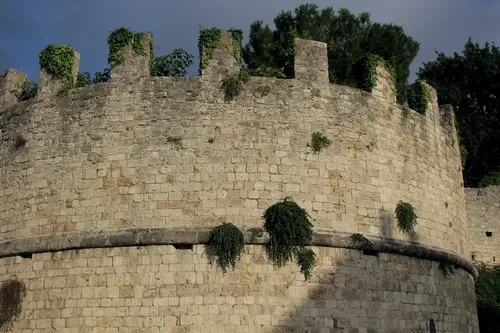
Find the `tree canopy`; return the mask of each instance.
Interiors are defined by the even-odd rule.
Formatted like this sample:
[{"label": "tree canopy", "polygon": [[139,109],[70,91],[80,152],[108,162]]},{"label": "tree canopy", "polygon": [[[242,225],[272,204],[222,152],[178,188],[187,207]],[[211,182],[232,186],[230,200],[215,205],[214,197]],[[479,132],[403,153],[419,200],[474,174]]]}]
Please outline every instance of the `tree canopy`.
[{"label": "tree canopy", "polygon": [[341,9],[336,13],[331,6],[320,10],[316,4],[303,4],[291,11],[282,11],[274,19],[275,30],[271,29],[268,25],[264,26],[262,21],[254,21],[250,26],[249,43],[243,48],[243,57],[250,72],[254,75],[285,77],[293,77],[294,37],[311,39],[328,43],[329,75],[330,82],[353,86],[355,85],[351,70],[353,64],[369,52],[395,64],[397,77],[398,101],[402,102],[406,100],[407,81],[409,76],[409,67],[419,50],[420,44],[405,34],[403,28],[396,25],[375,23],[371,22],[369,13],[363,12],[356,16],[345,9]]},{"label": "tree canopy", "polygon": [[469,187],[493,185],[500,185],[500,106],[498,100],[500,96],[500,49],[494,45],[487,43],[483,47],[474,42],[469,38],[461,55],[456,53],[452,56],[447,56],[443,53],[438,53],[435,61],[424,63],[418,74],[419,79],[427,81],[431,85],[436,88],[440,104],[450,104],[454,107],[459,135],[461,139],[465,186]]}]

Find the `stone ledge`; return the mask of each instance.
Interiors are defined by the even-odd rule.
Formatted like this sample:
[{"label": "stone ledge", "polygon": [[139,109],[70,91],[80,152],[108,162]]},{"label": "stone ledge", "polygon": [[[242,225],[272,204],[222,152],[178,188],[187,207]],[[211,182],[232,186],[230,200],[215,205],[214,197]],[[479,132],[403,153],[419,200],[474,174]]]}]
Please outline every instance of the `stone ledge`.
[{"label": "stone ledge", "polygon": [[[137,228],[98,233],[86,232],[74,233],[51,236],[37,237],[0,242],[0,258],[26,254],[80,249],[135,246],[197,244],[204,244],[208,243],[211,228],[201,228]],[[314,234],[313,239],[310,245],[317,246],[363,250],[368,249],[376,251],[441,262],[460,267],[477,279],[478,275],[477,269],[468,261],[457,255],[449,253],[441,249],[387,238],[365,236],[369,243],[355,244],[349,237],[353,234],[331,231],[319,231]],[[244,231],[246,244],[265,245],[269,240],[269,235],[265,232],[260,235],[253,235],[251,231]]]}]

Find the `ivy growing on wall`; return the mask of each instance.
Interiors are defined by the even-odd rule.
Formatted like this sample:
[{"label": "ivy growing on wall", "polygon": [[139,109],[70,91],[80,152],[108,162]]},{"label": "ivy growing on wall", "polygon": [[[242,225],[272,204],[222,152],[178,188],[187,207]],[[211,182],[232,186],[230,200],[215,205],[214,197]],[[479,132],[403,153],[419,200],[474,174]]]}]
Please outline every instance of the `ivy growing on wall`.
[{"label": "ivy growing on wall", "polygon": [[244,247],[244,235],[237,227],[230,223],[218,226],[211,230],[209,239],[210,255],[216,257],[216,263],[223,270],[224,274],[230,266],[234,269],[237,261],[240,257]]},{"label": "ivy growing on wall", "polygon": [[73,68],[75,57],[75,51],[71,46],[61,45],[57,46],[53,44],[50,44],[39,53],[39,61],[40,67],[46,70],[51,75],[61,80],[64,84],[66,88],[72,88],[74,85],[73,72]]},{"label": "ivy growing on wall", "polygon": [[220,41],[221,35],[221,31],[214,27],[209,29],[204,29],[200,28],[199,38],[198,43],[200,63],[199,68],[200,74],[203,69],[208,65],[208,62],[212,57],[214,49],[218,46]]},{"label": "ivy growing on wall", "polygon": [[243,85],[249,81],[250,77],[249,73],[243,70],[239,70],[241,71],[237,74],[229,75],[222,80],[221,88],[224,94],[224,101],[230,101],[237,97],[243,90]]},{"label": "ivy growing on wall", "polygon": [[492,267],[481,265],[476,266],[478,273],[478,278],[475,284],[480,332],[491,333],[500,331],[500,322],[498,319],[500,316],[500,266]]},{"label": "ivy growing on wall", "polygon": [[238,64],[242,62],[242,49],[243,31],[239,29],[234,29],[232,27],[229,31],[232,35],[233,56],[237,60]]},{"label": "ivy growing on wall", "polygon": [[[200,61],[199,68],[199,74],[207,66],[210,59],[212,59],[214,49],[215,49],[219,46],[221,35],[221,30],[217,28],[213,27],[214,28],[206,29],[200,28],[198,44]],[[230,50],[239,64],[242,60],[242,49],[243,31],[239,29],[234,29],[232,28],[228,30],[232,35],[232,50]]]},{"label": "ivy growing on wall", "polygon": [[265,221],[264,228],[270,235],[270,240],[268,244],[268,253],[274,263],[278,267],[282,267],[288,262],[294,260],[299,264],[306,279],[310,277],[312,269],[316,262],[315,253],[310,249],[304,247],[311,242],[313,233],[312,226],[310,222],[308,213],[290,198],[285,199],[273,205],[266,210],[263,216]]},{"label": "ivy growing on wall", "polygon": [[[141,54],[145,54],[144,44],[145,36],[146,34],[141,32],[137,33],[123,27],[121,27],[111,32],[107,39],[107,41],[109,48],[108,63],[111,69],[119,65],[123,62],[124,58],[123,53],[123,47],[129,44],[132,44],[132,48],[136,53]],[[154,57],[154,44],[151,39],[150,46],[151,57],[150,62],[151,63]]]},{"label": "ivy growing on wall", "polygon": [[22,311],[22,303],[23,299],[26,295],[26,287],[24,283],[20,281],[11,279],[11,280],[4,281],[0,287],[0,329],[7,327],[7,330],[11,324],[18,318]]},{"label": "ivy growing on wall", "polygon": [[352,70],[353,76],[358,88],[371,92],[374,87],[376,87],[377,81],[377,65],[382,64],[389,73],[390,84],[395,96],[397,94],[396,87],[396,69],[394,65],[391,61],[386,61],[378,55],[368,54],[363,56],[360,60],[353,65]]},{"label": "ivy growing on wall", "polygon": [[400,230],[406,233],[410,233],[414,231],[414,229],[417,224],[417,216],[414,210],[414,208],[410,203],[399,201],[395,211],[398,223],[398,226]]},{"label": "ivy growing on wall", "polygon": [[430,92],[425,82],[418,81],[413,84],[409,85],[408,92],[408,103],[409,107],[418,112],[425,115],[430,98]]}]

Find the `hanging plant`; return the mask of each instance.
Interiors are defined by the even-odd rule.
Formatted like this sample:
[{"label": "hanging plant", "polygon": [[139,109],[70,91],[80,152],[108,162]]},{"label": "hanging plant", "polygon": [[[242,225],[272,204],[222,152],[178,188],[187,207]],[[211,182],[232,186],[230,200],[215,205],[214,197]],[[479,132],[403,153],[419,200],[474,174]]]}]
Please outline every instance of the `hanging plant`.
[{"label": "hanging plant", "polygon": [[224,274],[231,265],[234,270],[236,263],[239,259],[244,248],[244,235],[237,227],[230,223],[219,226],[211,230],[209,240],[210,254],[212,257],[216,256],[216,263],[223,270]]},{"label": "hanging plant", "polygon": [[308,213],[290,198],[285,199],[273,205],[266,210],[263,217],[265,219],[264,228],[270,235],[270,240],[268,244],[268,253],[276,266],[281,267],[290,261],[296,259],[302,270],[307,280],[310,276],[311,271],[315,264],[315,253],[311,250],[305,249],[305,246],[311,242],[313,233],[312,226],[310,222]]},{"label": "hanging plant", "polygon": [[414,229],[417,224],[417,216],[412,205],[410,203],[399,201],[395,211],[398,222],[398,226],[400,230],[406,233],[413,233]]},{"label": "hanging plant", "polygon": [[4,281],[0,287],[0,328],[11,325],[20,315],[22,311],[22,302],[26,294],[26,287],[24,283],[20,281],[11,279],[11,280]]}]

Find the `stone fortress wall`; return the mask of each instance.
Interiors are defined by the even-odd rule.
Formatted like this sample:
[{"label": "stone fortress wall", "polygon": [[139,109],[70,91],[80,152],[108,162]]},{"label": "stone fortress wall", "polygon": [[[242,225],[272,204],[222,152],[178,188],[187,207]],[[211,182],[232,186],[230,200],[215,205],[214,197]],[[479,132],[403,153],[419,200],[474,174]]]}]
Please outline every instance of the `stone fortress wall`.
[{"label": "stone fortress wall", "polygon": [[484,188],[465,188],[465,195],[467,211],[469,235],[471,248],[470,259],[474,261],[482,262],[486,264],[497,265],[500,261],[500,244],[498,231],[500,231],[500,186],[491,186]]},{"label": "stone fortress wall", "polygon": [[[10,71],[2,78],[0,100],[1,159],[0,164],[0,276],[0,281],[16,276],[29,284],[24,311],[14,332],[301,332],[308,329],[317,332],[379,333],[384,332],[421,332],[432,318],[442,332],[478,332],[474,288],[475,271],[468,261],[469,247],[459,149],[451,108],[438,106],[434,89],[425,116],[397,105],[384,68],[378,67],[378,84],[372,93],[329,83],[326,44],[296,39],[295,79],[252,78],[235,101],[225,103],[219,81],[226,75],[239,71],[239,65],[227,48],[231,35],[226,33],[199,78],[149,77],[148,53],[139,56],[126,46],[124,63],[112,71],[112,82],[74,89],[65,95],[58,94],[61,84],[41,69],[37,97],[17,104],[12,97],[19,72]],[[320,256],[311,281],[306,282],[293,264],[276,271],[266,259],[262,245],[248,245],[236,271],[223,274],[207,263],[201,244],[206,241],[208,228],[229,222],[243,229],[262,226],[262,211],[289,195],[310,213],[316,232],[313,250]],[[393,211],[400,200],[414,204],[419,220],[416,235],[408,236],[397,230]],[[380,253],[373,257],[347,244],[346,237],[357,232],[372,240]],[[318,130],[332,140],[332,145],[315,155],[307,145]],[[438,260],[456,265],[455,274],[447,278],[440,273]],[[22,148],[14,147],[19,135],[27,141]],[[269,94],[263,96],[258,87],[269,86]]]}]

